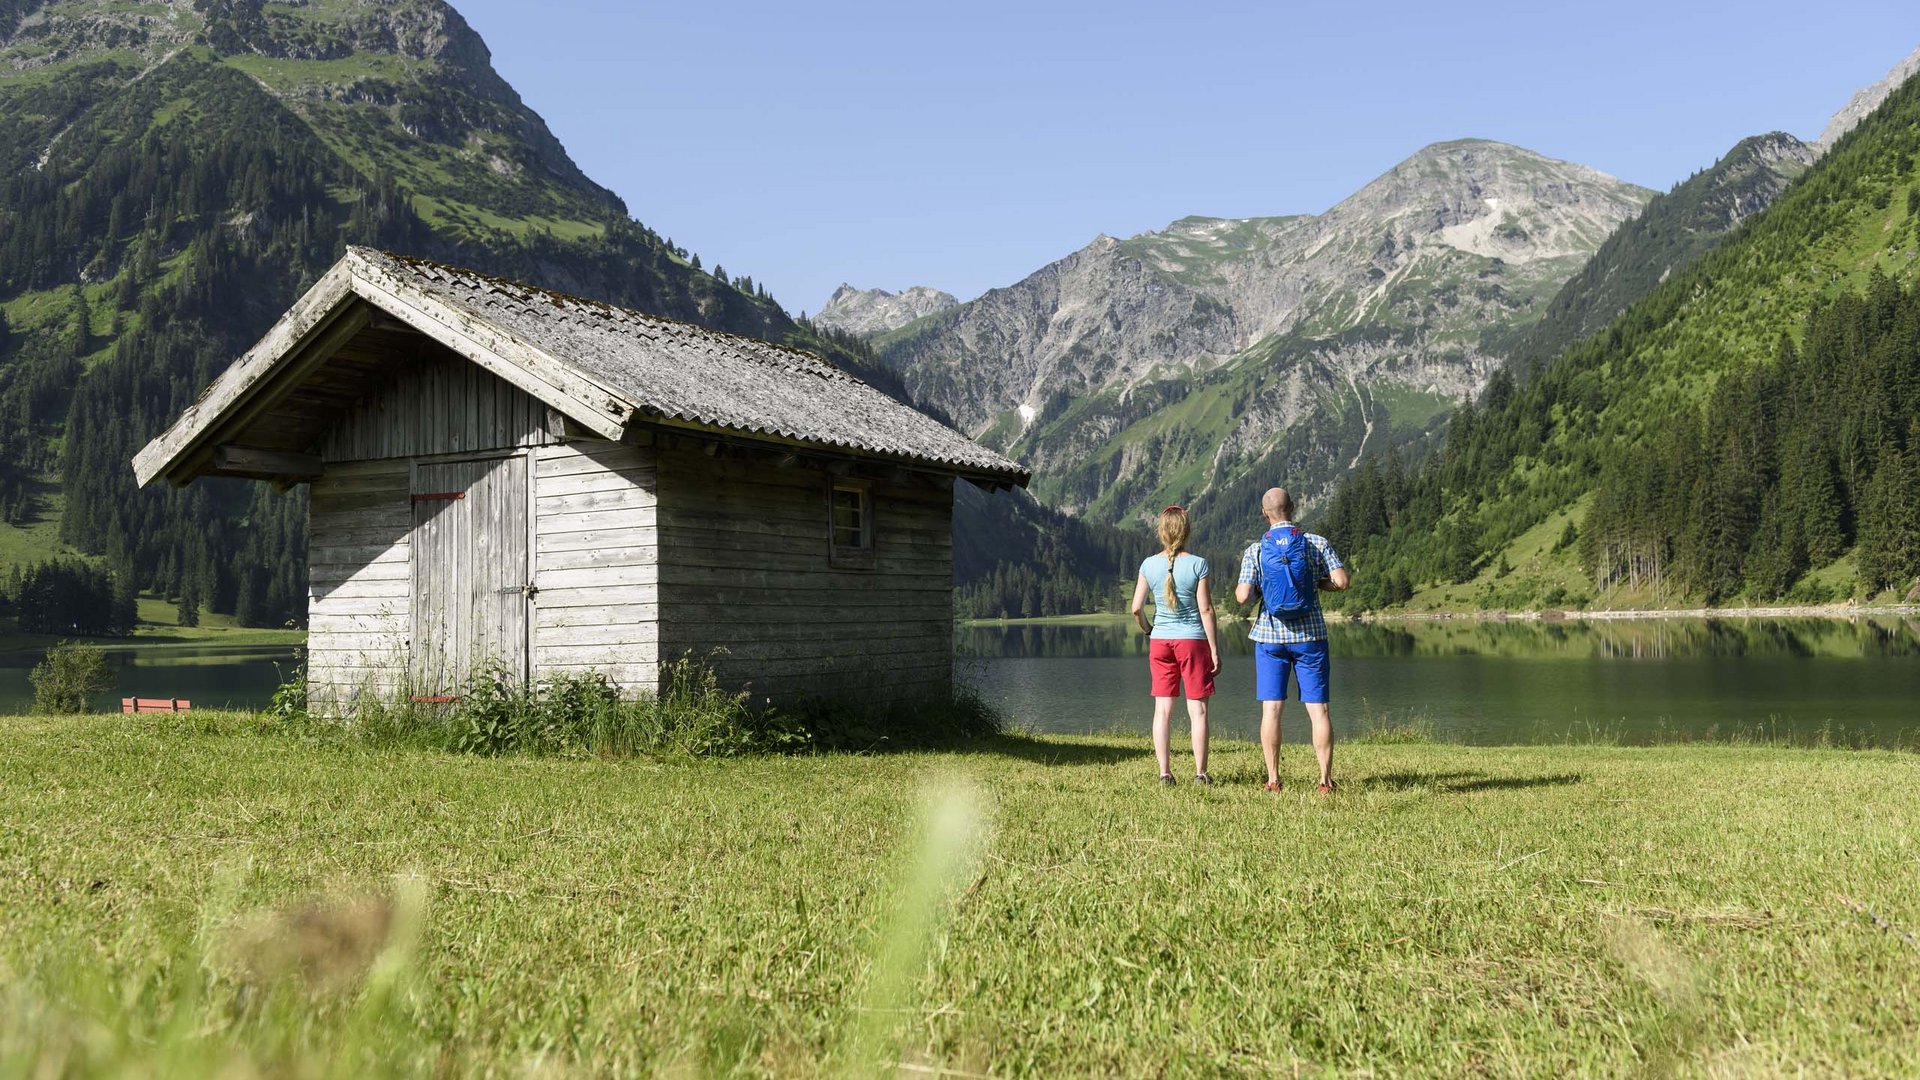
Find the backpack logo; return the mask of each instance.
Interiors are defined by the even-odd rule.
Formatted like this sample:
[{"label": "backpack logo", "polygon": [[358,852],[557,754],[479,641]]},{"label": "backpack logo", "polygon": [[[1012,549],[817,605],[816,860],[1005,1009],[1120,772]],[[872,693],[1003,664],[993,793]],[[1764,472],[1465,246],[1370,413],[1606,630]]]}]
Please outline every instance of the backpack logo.
[{"label": "backpack logo", "polygon": [[1317,585],[1311,563],[1310,545],[1304,541],[1301,530],[1293,526],[1282,526],[1270,530],[1262,537],[1260,555],[1262,603],[1270,616],[1283,619],[1295,618],[1310,613],[1317,605]]}]

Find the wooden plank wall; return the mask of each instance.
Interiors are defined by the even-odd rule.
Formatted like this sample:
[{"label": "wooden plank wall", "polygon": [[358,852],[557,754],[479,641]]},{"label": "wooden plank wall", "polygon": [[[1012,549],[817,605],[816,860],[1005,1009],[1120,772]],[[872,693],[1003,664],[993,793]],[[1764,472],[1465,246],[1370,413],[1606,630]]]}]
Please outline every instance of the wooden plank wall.
[{"label": "wooden plank wall", "polygon": [[588,439],[535,451],[535,608],[533,638],[533,671],[536,679],[598,671],[628,691],[657,689],[660,614],[655,460],[653,448]]},{"label": "wooden plank wall", "polygon": [[409,461],[400,459],[335,465],[313,483],[310,496],[308,684],[312,706],[331,714],[350,710],[355,701],[369,695],[390,703],[406,691],[411,604]]},{"label": "wooden plank wall", "polygon": [[320,455],[328,462],[434,455],[553,444],[559,440],[549,429],[547,406],[428,338],[419,336],[411,355],[395,354],[396,373],[391,380],[352,406],[321,440]]},{"label": "wooden plank wall", "polygon": [[875,561],[873,569],[838,569],[829,565],[828,475],[810,467],[779,469],[761,461],[710,457],[689,444],[659,449],[660,656],[671,661],[687,652],[709,655],[724,683],[774,700],[818,696],[898,703],[950,692],[953,662],[951,481],[925,487],[874,484]]}]

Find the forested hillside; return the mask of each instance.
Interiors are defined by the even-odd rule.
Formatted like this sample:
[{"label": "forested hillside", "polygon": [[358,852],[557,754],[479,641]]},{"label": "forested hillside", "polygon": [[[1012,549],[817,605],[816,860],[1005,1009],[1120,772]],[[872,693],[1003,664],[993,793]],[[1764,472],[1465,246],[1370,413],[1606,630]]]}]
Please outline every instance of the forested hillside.
[{"label": "forested hillside", "polygon": [[1321,520],[1356,565],[1360,584],[1346,600],[1353,607],[1564,604],[1710,602],[1906,593],[1920,572],[1913,482],[1920,397],[1920,322],[1915,322],[1914,261],[1920,254],[1920,84],[1909,83],[1767,207],[1596,335],[1570,348],[1523,385],[1498,376],[1480,402],[1451,418],[1442,446],[1414,471],[1390,461],[1371,462],[1342,486]]},{"label": "forested hillside", "polygon": [[[209,0],[163,6],[65,0],[6,5],[0,32],[0,224],[0,529],[17,529],[16,562],[38,563],[56,552],[33,544],[57,518],[60,538],[110,571],[90,580],[103,607],[129,585],[176,600],[189,619],[200,610],[233,614],[245,625],[279,625],[304,619],[304,495],[275,496],[262,485],[213,480],[184,491],[135,491],[128,460],[354,242],[417,253],[679,319],[810,347],[863,371],[859,355],[795,325],[750,277],[733,278],[629,218],[618,199],[581,176],[540,121],[489,68],[485,47],[453,10],[434,0],[378,5]],[[23,626],[47,621],[19,608],[40,593],[5,597]],[[55,620],[53,632],[90,629]]]}]

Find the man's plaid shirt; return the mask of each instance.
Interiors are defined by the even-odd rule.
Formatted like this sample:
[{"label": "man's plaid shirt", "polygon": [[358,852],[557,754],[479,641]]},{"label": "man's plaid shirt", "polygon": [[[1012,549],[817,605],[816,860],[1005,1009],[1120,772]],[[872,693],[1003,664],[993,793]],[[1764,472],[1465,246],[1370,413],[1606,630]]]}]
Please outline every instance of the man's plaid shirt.
[{"label": "man's plaid shirt", "polygon": [[[1269,644],[1289,644],[1326,640],[1328,633],[1323,613],[1317,601],[1307,614],[1285,619],[1276,618],[1267,612],[1261,598],[1260,541],[1255,541],[1243,554],[1238,583],[1253,586],[1252,600],[1256,609],[1256,616],[1249,637],[1255,642]],[[1332,570],[1343,568],[1343,563],[1328,541],[1320,535],[1305,532],[1314,577],[1317,582],[1327,580]]]}]

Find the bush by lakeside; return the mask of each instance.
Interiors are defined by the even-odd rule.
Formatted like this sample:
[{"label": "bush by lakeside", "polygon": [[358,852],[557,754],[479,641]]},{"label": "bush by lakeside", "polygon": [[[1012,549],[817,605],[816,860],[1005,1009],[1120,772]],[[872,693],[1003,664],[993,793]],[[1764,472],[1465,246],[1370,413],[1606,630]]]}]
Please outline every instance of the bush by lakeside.
[{"label": "bush by lakeside", "polygon": [[933,751],[628,760],[484,757],[365,742],[290,737],[266,715],[196,713],[156,717],[13,718],[1,743],[0,1064],[15,1072],[293,1075],[515,1073],[866,1074],[903,1062],[902,1075],[1269,1074],[1302,1070],[1436,1076],[1483,1072],[1908,1075],[1920,1068],[1920,1017],[1911,994],[1920,956],[1920,815],[1910,754],[1730,746],[1470,748],[1425,744],[1417,730],[1340,748],[1341,794],[1324,801],[1307,792],[1308,751],[1289,745],[1281,795],[1259,791],[1257,752],[1240,743],[1216,750],[1216,790],[1154,788],[1144,739],[988,737]]}]

